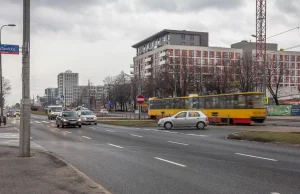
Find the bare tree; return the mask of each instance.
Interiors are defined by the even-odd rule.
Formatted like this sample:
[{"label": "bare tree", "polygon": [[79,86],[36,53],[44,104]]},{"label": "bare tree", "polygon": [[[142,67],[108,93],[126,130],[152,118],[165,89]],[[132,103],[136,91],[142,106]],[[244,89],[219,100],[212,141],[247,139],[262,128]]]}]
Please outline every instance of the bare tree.
[{"label": "bare tree", "polygon": [[289,76],[289,68],[288,64],[284,64],[283,62],[278,62],[274,60],[270,61],[272,62],[267,62],[266,65],[266,86],[270,92],[277,106],[278,104],[279,106],[278,94],[278,90],[285,76]]},{"label": "bare tree", "polygon": [[0,103],[4,104],[3,105],[4,108],[5,100],[5,98],[9,93],[10,95],[11,89],[10,81],[7,79],[3,79],[2,83],[3,97]]}]

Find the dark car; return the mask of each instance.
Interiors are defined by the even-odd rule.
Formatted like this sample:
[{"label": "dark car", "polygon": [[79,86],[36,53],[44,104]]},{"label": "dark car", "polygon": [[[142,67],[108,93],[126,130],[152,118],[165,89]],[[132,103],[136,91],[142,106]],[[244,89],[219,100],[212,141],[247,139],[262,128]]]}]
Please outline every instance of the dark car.
[{"label": "dark car", "polygon": [[77,116],[75,111],[63,111],[59,113],[56,119],[56,123],[57,127],[59,127],[63,128],[65,126],[74,126],[72,127],[78,126],[80,129],[82,124],[81,121],[81,119]]}]

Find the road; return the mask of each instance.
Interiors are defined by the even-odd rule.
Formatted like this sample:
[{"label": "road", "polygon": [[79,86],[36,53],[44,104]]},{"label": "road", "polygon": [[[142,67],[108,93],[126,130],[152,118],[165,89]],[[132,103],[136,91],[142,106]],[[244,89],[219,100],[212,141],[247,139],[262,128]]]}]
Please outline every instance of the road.
[{"label": "road", "polygon": [[[233,131],[229,129],[215,129],[211,126],[209,130],[179,129],[169,131],[151,128],[130,128],[105,125],[88,125],[81,128],[69,128],[57,129],[54,123],[49,121],[43,116],[32,115],[31,128],[33,142],[50,151],[54,152],[96,181],[113,193],[140,193],[231,193],[247,194],[258,193],[280,193],[284,194],[291,193],[299,194],[300,188],[300,149],[242,141],[226,140],[225,135]],[[13,121],[17,130],[19,127],[18,121]],[[18,131],[11,128],[16,133]]]}]

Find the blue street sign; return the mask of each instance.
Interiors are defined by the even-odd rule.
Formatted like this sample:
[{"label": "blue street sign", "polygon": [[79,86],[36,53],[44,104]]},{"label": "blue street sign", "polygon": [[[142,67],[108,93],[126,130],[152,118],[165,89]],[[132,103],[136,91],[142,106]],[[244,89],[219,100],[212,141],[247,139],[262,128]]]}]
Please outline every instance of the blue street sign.
[{"label": "blue street sign", "polygon": [[19,45],[12,45],[0,44],[0,53],[3,54],[19,54]]},{"label": "blue street sign", "polygon": [[108,101],[108,105],[111,106],[113,105],[113,101],[109,100],[111,101]]}]

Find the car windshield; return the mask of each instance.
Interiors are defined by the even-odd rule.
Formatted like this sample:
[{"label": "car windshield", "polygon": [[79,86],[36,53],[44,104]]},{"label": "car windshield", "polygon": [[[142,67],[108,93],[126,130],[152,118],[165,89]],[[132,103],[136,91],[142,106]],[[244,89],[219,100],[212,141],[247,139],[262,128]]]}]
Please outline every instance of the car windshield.
[{"label": "car windshield", "polygon": [[62,115],[64,117],[75,117],[76,115],[77,114],[73,111],[68,111],[70,112],[63,112]]},{"label": "car windshield", "polygon": [[91,111],[83,111],[82,110],[81,115],[93,115],[95,114]]},{"label": "car windshield", "polygon": [[54,112],[61,112],[62,111],[62,107],[51,107],[51,111]]}]

